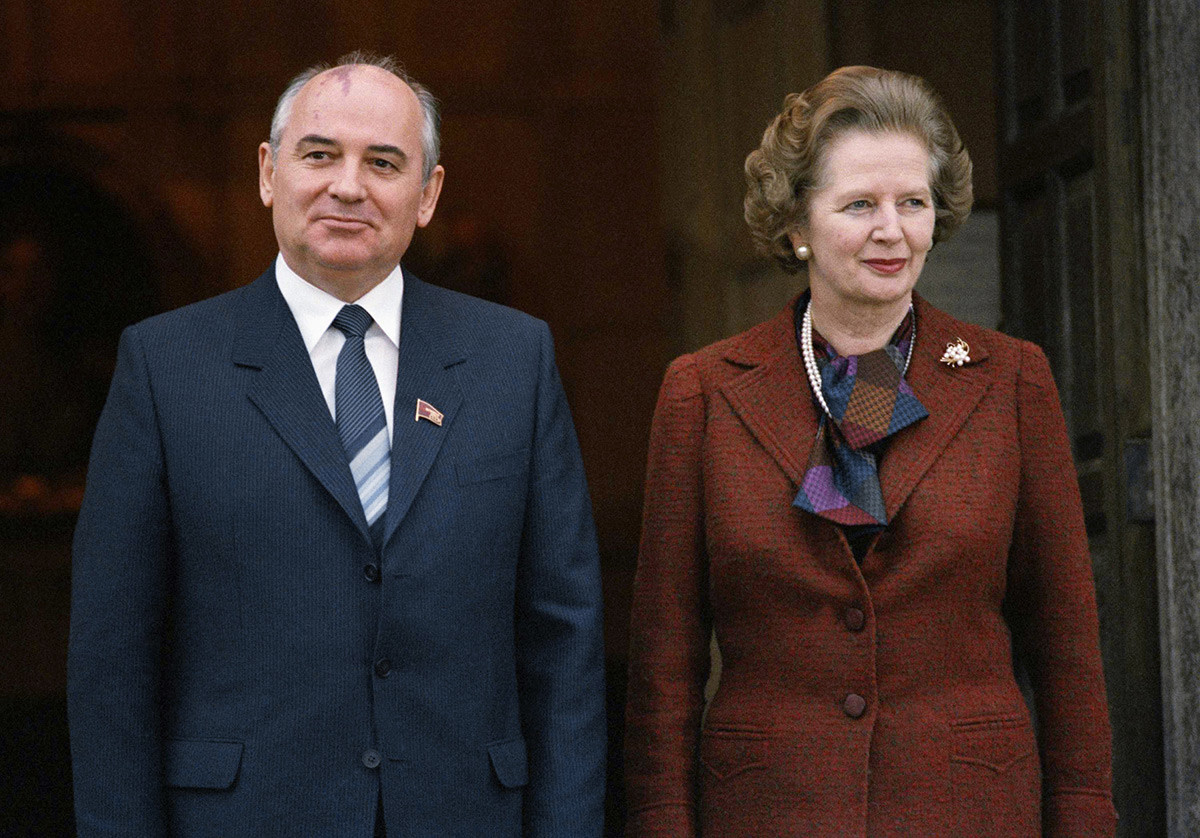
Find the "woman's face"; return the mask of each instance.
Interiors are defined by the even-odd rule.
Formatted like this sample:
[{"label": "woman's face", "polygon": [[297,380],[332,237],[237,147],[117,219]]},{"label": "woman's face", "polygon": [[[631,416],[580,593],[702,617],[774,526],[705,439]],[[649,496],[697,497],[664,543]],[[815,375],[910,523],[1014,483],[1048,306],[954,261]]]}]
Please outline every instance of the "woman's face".
[{"label": "woman's face", "polygon": [[850,309],[907,306],[932,242],[935,215],[930,185],[931,161],[925,146],[912,135],[900,133],[875,134],[854,130],[837,137],[824,153],[822,186],[810,194],[807,226],[789,234],[793,245],[806,244],[811,250],[808,268],[814,303],[816,307]]}]

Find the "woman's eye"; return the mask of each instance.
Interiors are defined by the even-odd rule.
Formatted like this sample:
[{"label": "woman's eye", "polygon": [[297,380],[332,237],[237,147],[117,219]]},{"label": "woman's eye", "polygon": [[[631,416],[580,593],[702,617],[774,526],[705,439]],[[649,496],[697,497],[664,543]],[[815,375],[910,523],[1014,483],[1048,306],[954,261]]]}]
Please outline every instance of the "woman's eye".
[{"label": "woman's eye", "polygon": [[863,198],[850,203],[847,207],[847,209],[856,210],[861,210],[869,208],[869,202]]},{"label": "woman's eye", "polygon": [[920,198],[910,198],[907,202],[908,206],[916,209],[920,209],[926,207],[927,203],[924,199]]}]

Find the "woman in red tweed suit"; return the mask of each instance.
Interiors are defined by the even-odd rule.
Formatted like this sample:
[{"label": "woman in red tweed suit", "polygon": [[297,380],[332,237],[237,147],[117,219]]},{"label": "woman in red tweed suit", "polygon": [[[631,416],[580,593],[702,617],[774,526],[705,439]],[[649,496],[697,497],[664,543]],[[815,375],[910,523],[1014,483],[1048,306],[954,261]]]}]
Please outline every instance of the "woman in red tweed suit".
[{"label": "woman in red tweed suit", "polygon": [[[627,729],[628,836],[1084,836],[1113,834],[1110,733],[1100,661],[1093,583],[1076,479],[1057,394],[1045,356],[1033,345],[955,320],[912,294],[926,251],[960,225],[970,208],[970,162],[942,106],[923,80],[868,68],[843,68],[801,96],[790,96],[748,162],[747,218],[757,239],[791,270],[807,262],[810,291],[771,321],[675,361],[666,374],[654,420],[647,477],[645,520],[635,589]],[[802,505],[802,495],[829,475],[824,446],[846,441],[821,418],[836,396],[806,362],[804,338],[824,357],[855,357],[859,380],[884,346],[901,376],[895,392],[911,394],[926,413],[876,446],[878,526],[864,526],[853,508],[819,514]],[[1013,647],[1029,673],[1036,704],[1037,733],[1013,674]],[[722,661],[719,685],[706,710],[704,700],[713,631]]]}]

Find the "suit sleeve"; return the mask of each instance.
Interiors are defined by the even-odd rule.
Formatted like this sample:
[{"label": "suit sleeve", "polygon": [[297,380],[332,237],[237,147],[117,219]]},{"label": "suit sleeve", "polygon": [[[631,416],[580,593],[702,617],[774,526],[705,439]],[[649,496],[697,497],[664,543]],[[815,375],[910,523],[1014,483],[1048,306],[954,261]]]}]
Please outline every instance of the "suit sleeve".
[{"label": "suit sleeve", "polygon": [[711,622],[708,605],[701,452],[706,411],[694,362],[685,356],[672,364],[664,378],[652,426],[647,471],[643,528],[632,603],[630,666],[626,720],[625,762],[629,818],[626,836],[696,836],[698,796],[697,759],[704,688],[710,669],[709,645]]},{"label": "suit sleeve", "polygon": [[122,334],[113,382],[94,438],[86,491],[75,535],[73,552],[71,621],[68,660],[68,703],[77,829],[80,836],[156,836],[165,835],[159,705],[160,669],[170,545],[170,524],[159,433],[144,354],[135,327]]},{"label": "suit sleeve", "polygon": [[549,330],[542,323],[531,477],[517,583],[517,659],[523,729],[529,754],[530,776],[523,808],[526,836],[600,836],[604,822],[605,768],[607,746],[602,618],[602,592],[592,510],[574,427],[555,364]]},{"label": "suit sleeve", "polygon": [[1027,663],[1036,699],[1043,778],[1043,832],[1049,838],[1114,835],[1117,817],[1112,804],[1111,733],[1099,647],[1095,590],[1078,486],[1058,396],[1045,355],[1031,344],[1024,344],[1018,385],[1021,456],[1021,479],[1010,571],[1010,617],[1019,654]]}]

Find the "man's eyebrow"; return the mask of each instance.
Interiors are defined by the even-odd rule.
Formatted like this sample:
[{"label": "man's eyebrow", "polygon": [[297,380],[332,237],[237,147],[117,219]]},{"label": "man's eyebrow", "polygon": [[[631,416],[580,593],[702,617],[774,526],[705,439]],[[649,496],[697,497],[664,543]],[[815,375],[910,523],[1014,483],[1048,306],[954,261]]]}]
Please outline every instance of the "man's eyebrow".
[{"label": "man's eyebrow", "polygon": [[300,138],[297,142],[297,146],[309,144],[336,146],[338,144],[333,139],[314,134],[310,134]]},{"label": "man's eyebrow", "polygon": [[398,147],[390,144],[373,144],[368,146],[368,150],[378,153],[394,155],[402,159],[407,159],[407,154]]},{"label": "man's eyebrow", "polygon": [[[372,144],[368,146],[368,150],[378,154],[387,154],[392,155],[402,160],[407,160],[408,155],[397,146],[389,144]],[[339,146],[336,140],[319,135],[309,134],[297,140],[297,147],[304,145],[310,145]]]}]

